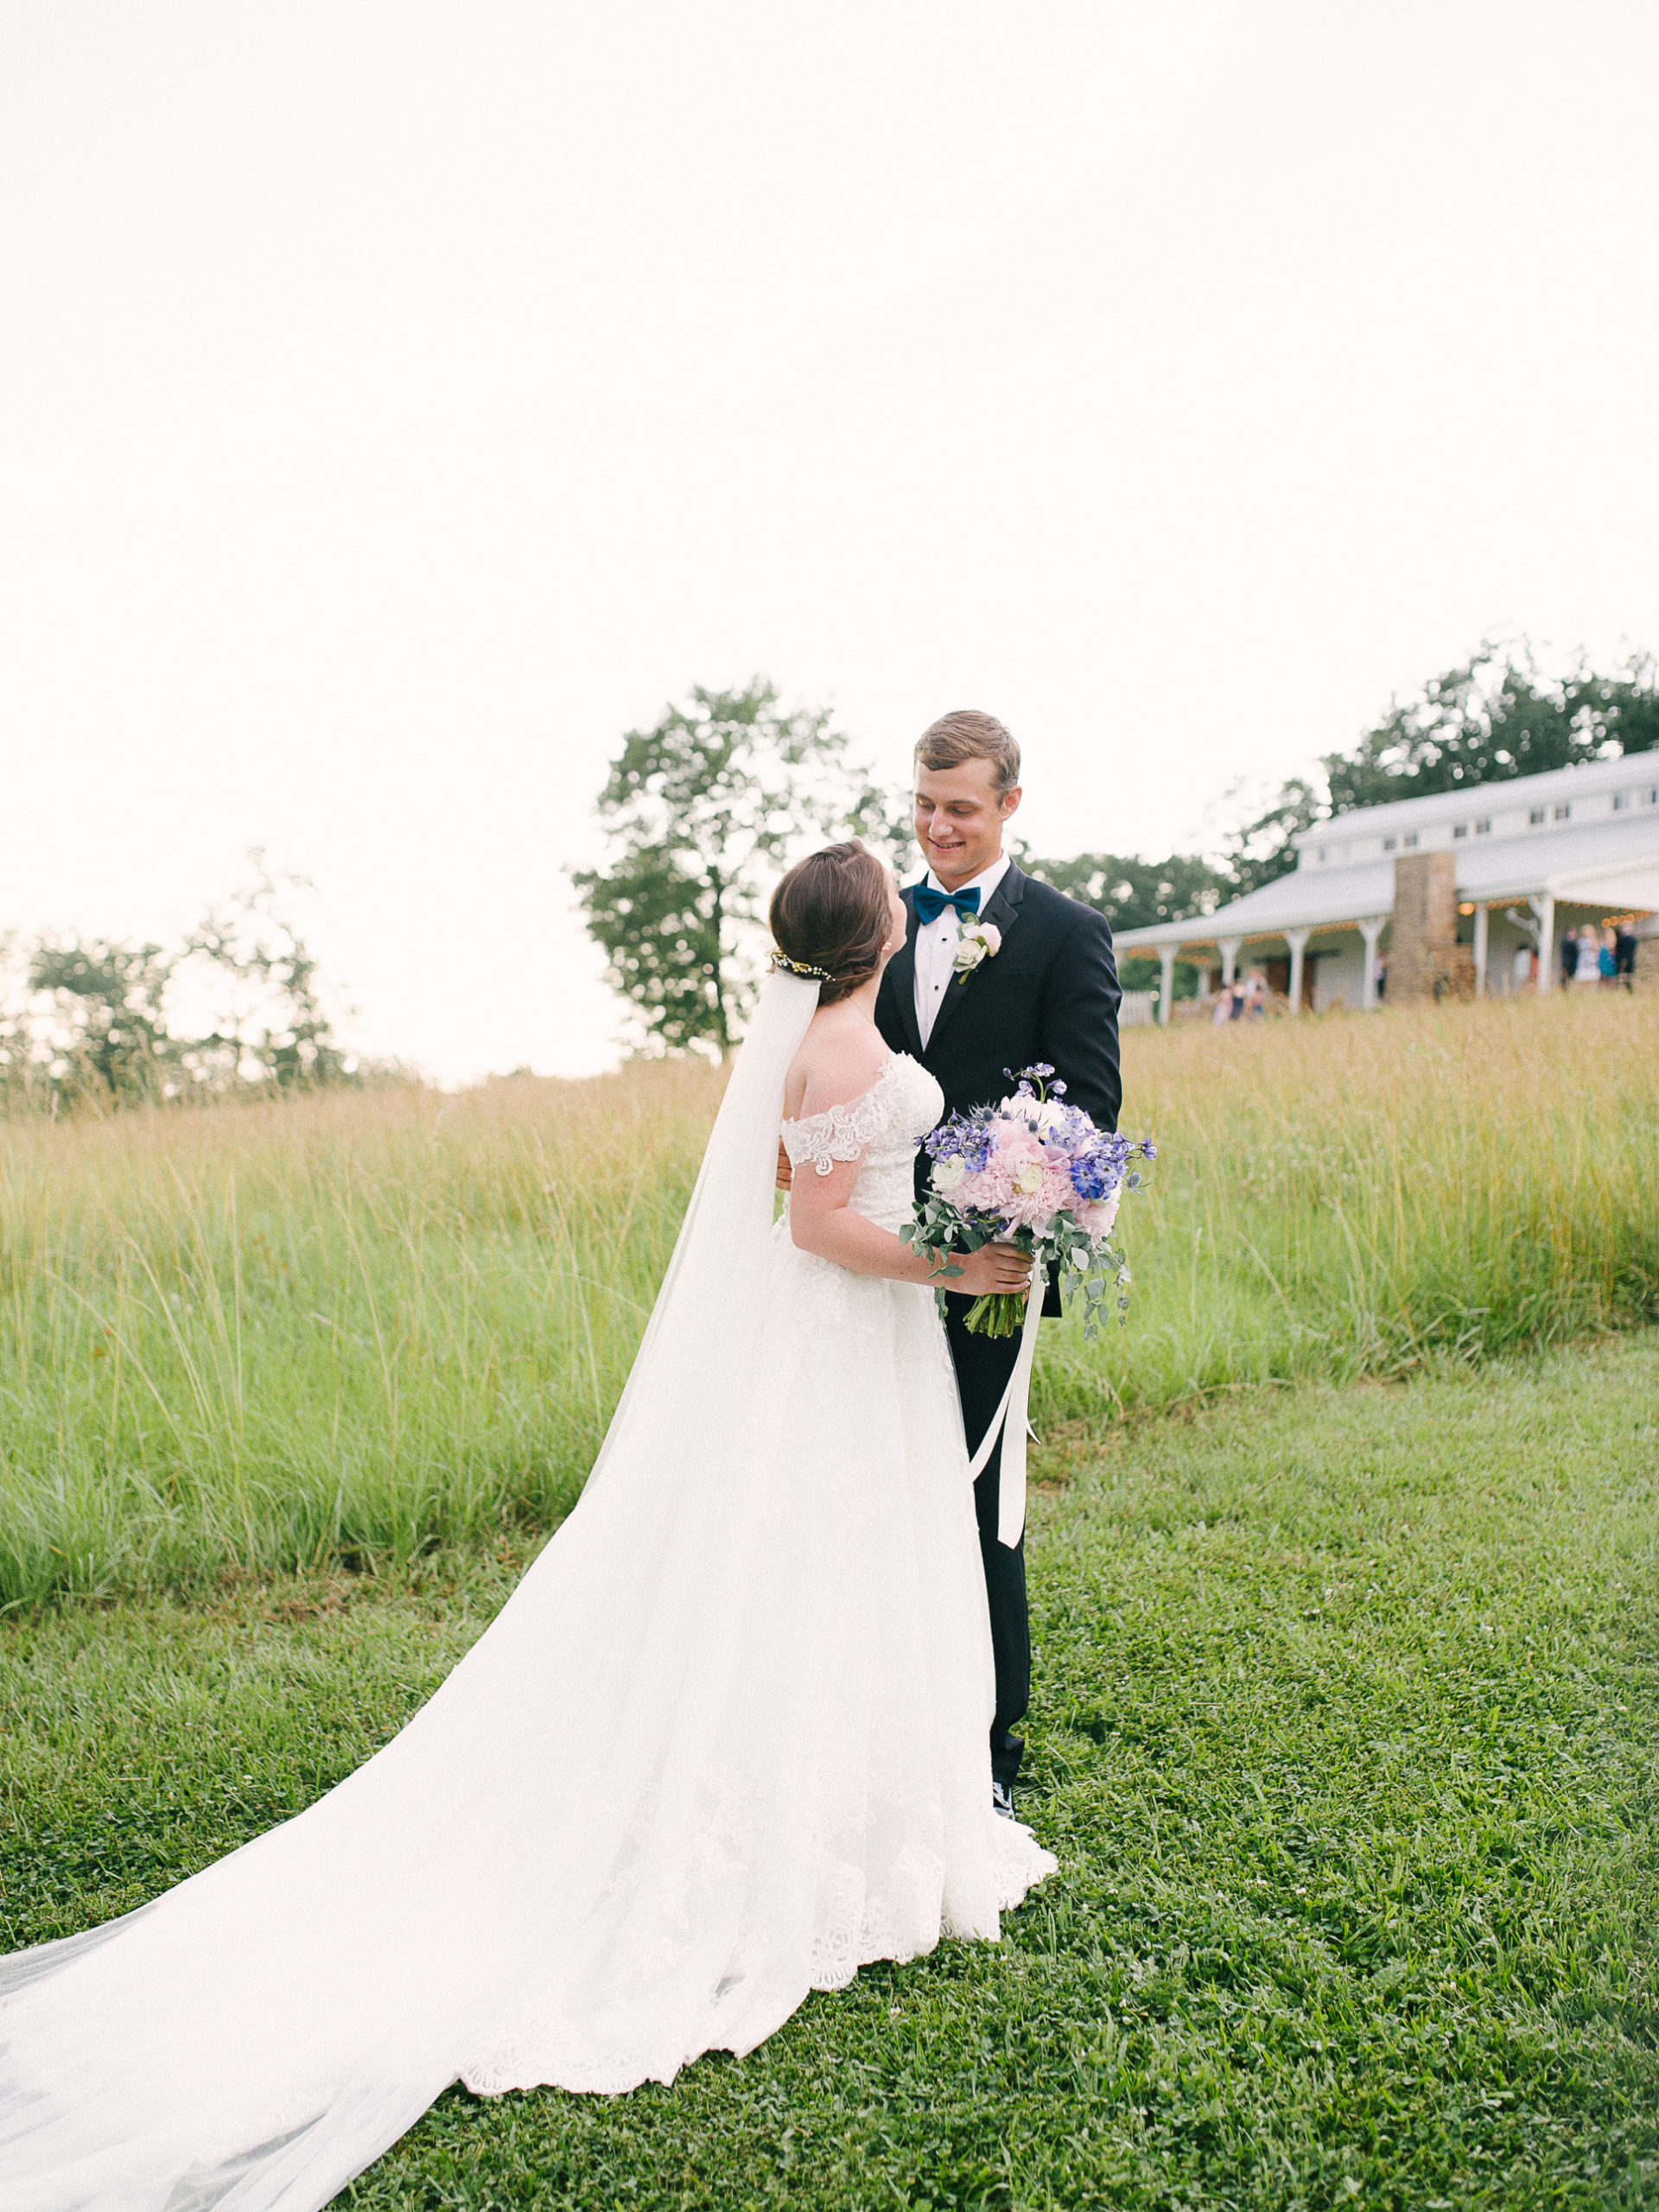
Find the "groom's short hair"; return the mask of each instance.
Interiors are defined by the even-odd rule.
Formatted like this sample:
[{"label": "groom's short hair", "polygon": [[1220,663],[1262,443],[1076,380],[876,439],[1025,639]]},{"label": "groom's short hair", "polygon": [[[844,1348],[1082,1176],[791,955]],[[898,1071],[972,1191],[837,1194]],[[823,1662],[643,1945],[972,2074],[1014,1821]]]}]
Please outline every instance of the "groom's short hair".
[{"label": "groom's short hair", "polygon": [[1020,781],[1020,757],[1019,746],[1002,723],[994,716],[975,709],[955,710],[939,718],[923,734],[915,748],[916,765],[936,772],[957,767],[969,760],[983,759],[995,764],[994,786],[999,797],[1014,788]]}]

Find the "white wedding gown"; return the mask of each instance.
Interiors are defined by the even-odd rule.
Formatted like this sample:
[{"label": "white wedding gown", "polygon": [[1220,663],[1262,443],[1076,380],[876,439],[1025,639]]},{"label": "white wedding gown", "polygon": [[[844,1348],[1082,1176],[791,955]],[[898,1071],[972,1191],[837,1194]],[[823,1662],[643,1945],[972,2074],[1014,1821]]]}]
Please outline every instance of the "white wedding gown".
[{"label": "white wedding gown", "polygon": [[[747,2052],[785,2022],[811,1991],[845,1985],[862,1961],[925,1954],[944,1935],[995,1938],[1000,1913],[1055,1866],[1023,1828],[991,1812],[988,1743],[994,1683],[983,1582],[953,1374],[929,1290],[853,1274],[798,1250],[770,1215],[783,1077],[816,1001],[816,987],[774,976],[731,1085],[652,1324],[588,1488],[495,1623],[425,1707],[382,1751],[309,1809],[113,1924],[0,1961],[0,2207],[20,2212],[315,2212],[457,2079],[486,2094],[539,2084],[611,2093],[662,2080],[709,2049]],[[909,1215],[914,1142],[943,1110],[933,1078],[901,1056],[861,1100],[785,1132],[800,1170],[863,1150],[853,1205],[890,1228]]]}]

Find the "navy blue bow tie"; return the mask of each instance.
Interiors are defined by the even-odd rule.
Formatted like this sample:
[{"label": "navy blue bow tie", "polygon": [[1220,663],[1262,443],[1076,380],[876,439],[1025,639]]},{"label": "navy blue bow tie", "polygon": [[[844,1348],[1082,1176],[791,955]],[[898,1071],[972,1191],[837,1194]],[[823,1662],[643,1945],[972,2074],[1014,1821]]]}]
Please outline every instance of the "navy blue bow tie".
[{"label": "navy blue bow tie", "polygon": [[950,893],[923,884],[914,891],[914,903],[919,924],[925,926],[938,919],[947,906],[955,906],[961,918],[977,917],[981,895],[980,887],[976,886]]}]

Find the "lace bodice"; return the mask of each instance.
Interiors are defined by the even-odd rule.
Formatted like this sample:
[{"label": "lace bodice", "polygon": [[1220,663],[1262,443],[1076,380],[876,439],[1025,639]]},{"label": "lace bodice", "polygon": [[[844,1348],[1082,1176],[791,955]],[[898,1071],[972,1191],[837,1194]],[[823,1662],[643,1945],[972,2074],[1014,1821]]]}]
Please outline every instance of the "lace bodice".
[{"label": "lace bodice", "polygon": [[782,1138],[792,1167],[827,1175],[836,1163],[862,1159],[849,1206],[867,1217],[894,1230],[910,1217],[913,1203],[913,1165],[918,1141],[936,1126],[944,1114],[944,1096],[936,1079],[911,1056],[894,1053],[873,1086],[858,1096],[813,1116],[782,1122]]}]

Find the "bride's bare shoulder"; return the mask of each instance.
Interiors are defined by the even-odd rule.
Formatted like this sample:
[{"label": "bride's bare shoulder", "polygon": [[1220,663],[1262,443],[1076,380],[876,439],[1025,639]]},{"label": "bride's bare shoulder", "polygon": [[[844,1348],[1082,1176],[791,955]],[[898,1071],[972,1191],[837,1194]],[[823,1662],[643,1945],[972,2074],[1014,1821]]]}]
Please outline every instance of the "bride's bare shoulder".
[{"label": "bride's bare shoulder", "polygon": [[785,1116],[791,1119],[800,1119],[860,1097],[879,1080],[893,1056],[874,1024],[814,1024],[791,1065],[785,1090]]}]

